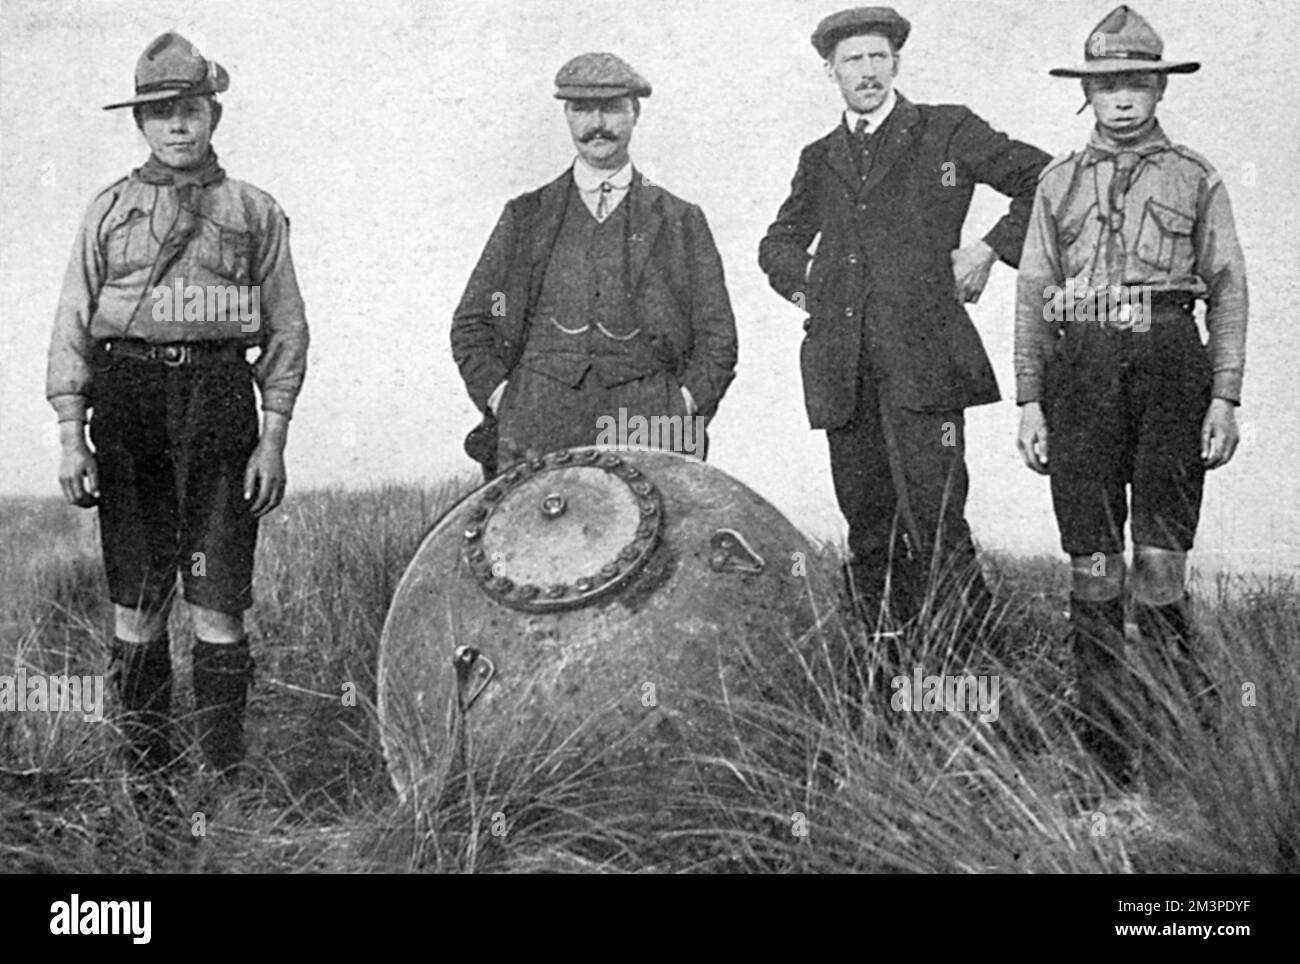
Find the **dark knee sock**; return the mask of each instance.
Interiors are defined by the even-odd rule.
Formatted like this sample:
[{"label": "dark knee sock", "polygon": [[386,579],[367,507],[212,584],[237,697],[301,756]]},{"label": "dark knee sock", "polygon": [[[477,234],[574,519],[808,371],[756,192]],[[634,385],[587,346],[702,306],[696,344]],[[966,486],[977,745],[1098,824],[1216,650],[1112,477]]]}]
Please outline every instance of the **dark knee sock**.
[{"label": "dark knee sock", "polygon": [[1164,605],[1153,605],[1135,599],[1135,619],[1142,636],[1149,641],[1164,644],[1169,650],[1182,654],[1191,654],[1195,635],[1190,615],[1190,599],[1186,596],[1174,602]]},{"label": "dark knee sock", "polygon": [[132,764],[147,771],[165,767],[172,762],[171,721],[172,673],[169,638],[165,632],[159,639],[146,642],[128,641],[115,637],[112,642],[109,674],[114,683],[122,709],[121,728],[129,742]]},{"label": "dark knee sock", "polygon": [[239,764],[244,757],[244,739],[243,726],[248,688],[254,665],[247,638],[234,643],[213,643],[197,640],[193,650],[193,678],[198,739],[208,762],[218,771],[227,772]]},{"label": "dark knee sock", "polygon": [[1162,656],[1172,666],[1182,685],[1200,709],[1203,702],[1212,700],[1218,690],[1198,658],[1197,636],[1191,616],[1191,602],[1188,596],[1172,603],[1158,606],[1136,601],[1135,618],[1143,638],[1160,647]]},{"label": "dark knee sock", "polygon": [[1072,596],[1070,601],[1071,645],[1078,670],[1079,708],[1085,718],[1080,736],[1083,744],[1115,780],[1122,784],[1127,782],[1130,753],[1126,740],[1127,726],[1115,703],[1131,686],[1124,662],[1124,611],[1122,598],[1096,602]]}]

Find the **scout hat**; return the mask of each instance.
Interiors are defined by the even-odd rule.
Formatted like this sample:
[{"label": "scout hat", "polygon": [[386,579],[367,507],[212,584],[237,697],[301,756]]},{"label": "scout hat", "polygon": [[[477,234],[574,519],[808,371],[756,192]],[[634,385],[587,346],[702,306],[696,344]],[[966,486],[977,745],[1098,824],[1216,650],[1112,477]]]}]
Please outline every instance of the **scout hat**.
[{"label": "scout hat", "polygon": [[1081,66],[1051,69],[1049,73],[1054,76],[1078,78],[1104,74],[1133,72],[1190,73],[1200,69],[1199,62],[1175,62],[1162,60],[1163,42],[1147,21],[1127,5],[1121,5],[1108,14],[1091,32],[1085,45],[1085,60]]},{"label": "scout hat", "polygon": [[229,88],[229,74],[219,63],[205,59],[191,42],[173,31],[161,35],[148,45],[137,64],[135,72],[135,98],[107,105],[105,110],[194,96],[199,96],[223,92]]},{"label": "scout hat", "polygon": [[901,49],[910,33],[911,23],[889,7],[860,7],[841,11],[826,17],[818,25],[811,37],[812,45],[824,59],[829,59],[839,41],[846,37],[868,32],[881,32],[889,38],[895,51]]},{"label": "scout hat", "polygon": [[651,96],[652,86],[626,62],[611,53],[585,53],[574,58],[561,67],[555,79],[557,89],[554,95],[557,99],[609,99],[627,96],[640,98]]}]

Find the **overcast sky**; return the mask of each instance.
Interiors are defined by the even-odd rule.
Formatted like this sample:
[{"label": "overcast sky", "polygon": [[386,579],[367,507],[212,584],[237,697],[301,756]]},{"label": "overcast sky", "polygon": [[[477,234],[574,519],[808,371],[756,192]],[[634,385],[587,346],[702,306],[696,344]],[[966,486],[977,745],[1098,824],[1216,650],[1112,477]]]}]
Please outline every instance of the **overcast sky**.
[{"label": "overcast sky", "polygon": [[[45,350],[60,284],[79,220],[92,195],[145,160],[147,150],[127,111],[103,112],[102,105],[131,95],[134,62],[154,35],[177,28],[231,72],[223,120],[214,141],[227,172],[272,192],[292,219],[292,248],[314,338],[307,381],[294,418],[288,452],[291,487],[430,479],[471,470],[460,441],[477,418],[449,355],[451,313],[504,202],[555,177],[574,156],[552,80],[561,63],[584,50],[610,50],[626,59],[654,84],[632,142],[633,161],[664,187],[704,208],[722,254],[740,335],[739,373],[711,429],[711,462],[753,486],[814,537],[840,535],[824,435],[808,430],[797,366],[802,316],[771,292],[756,264],[756,247],[787,191],[800,149],[836,124],[842,103],[807,40],[818,19],[838,6],[811,2],[583,2],[155,2],[148,4],[3,1],[0,17],[0,493],[57,494],[56,422],[44,399]],[[1300,282],[1300,103],[1294,78],[1300,37],[1300,5],[1284,0],[1246,2],[1147,0],[1137,6],[1163,36],[1168,58],[1202,61],[1199,74],[1173,77],[1159,115],[1170,137],[1204,154],[1225,176],[1248,265],[1251,313],[1242,420],[1246,442],[1231,466],[1210,475],[1195,562],[1244,568],[1300,566],[1300,432]],[[1082,145],[1092,125],[1076,82],[1048,77],[1048,68],[1078,61],[1089,29],[1114,6],[1108,2],[917,2],[897,5],[913,24],[896,87],[914,101],[965,103],[997,128],[1056,154]],[[999,265],[973,314],[1008,400],[969,411],[970,520],[983,545],[1022,552],[1060,552],[1045,481],[1023,467],[1016,452],[1011,351],[1013,271]],[[967,239],[983,234],[1005,209],[1005,199],[982,188],[967,223]]]}]

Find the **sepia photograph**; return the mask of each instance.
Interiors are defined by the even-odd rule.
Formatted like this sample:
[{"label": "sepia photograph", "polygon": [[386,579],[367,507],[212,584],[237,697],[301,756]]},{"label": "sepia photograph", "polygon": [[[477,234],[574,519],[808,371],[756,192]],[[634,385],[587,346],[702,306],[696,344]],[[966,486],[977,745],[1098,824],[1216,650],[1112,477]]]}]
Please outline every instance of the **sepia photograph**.
[{"label": "sepia photograph", "polygon": [[[5,0],[0,9],[0,701],[0,872],[19,875],[497,874],[1203,875],[1177,893],[1133,888],[1089,917],[1099,934],[1251,935],[1251,903],[1215,877],[1300,873],[1300,331],[1286,314],[1300,296],[1300,92],[1294,84],[1300,8],[1286,0],[928,0],[846,8],[803,0],[382,0],[364,5],[331,0]],[[41,929],[150,939],[148,905],[114,911],[65,887]]]}]

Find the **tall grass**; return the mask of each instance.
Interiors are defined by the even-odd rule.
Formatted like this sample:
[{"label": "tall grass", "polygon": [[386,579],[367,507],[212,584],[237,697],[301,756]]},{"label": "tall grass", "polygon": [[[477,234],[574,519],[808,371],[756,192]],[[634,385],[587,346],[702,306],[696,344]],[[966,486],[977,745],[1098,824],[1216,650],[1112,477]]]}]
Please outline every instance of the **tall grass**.
[{"label": "tall grass", "polygon": [[[114,727],[55,713],[0,713],[0,868],[13,871],[114,872],[505,871],[1292,872],[1300,868],[1300,598],[1293,582],[1225,577],[1196,597],[1203,658],[1223,697],[1210,719],[1144,642],[1132,642],[1133,694],[1115,698],[1135,720],[1142,777],[1129,792],[1111,786],[1077,744],[1072,668],[1063,643],[1066,566],[1047,560],[994,559],[1000,603],[969,659],[954,658],[958,631],[949,599],[933,598],[922,621],[892,649],[882,645],[834,599],[818,599],[816,625],[801,639],[789,640],[791,669],[708,710],[726,723],[728,738],[707,749],[684,747],[656,779],[629,763],[621,744],[593,753],[582,733],[531,733],[519,743],[427,781],[400,803],[391,789],[380,750],[375,675],[379,634],[396,584],[427,528],[470,487],[467,479],[432,488],[389,486],[358,492],[327,490],[295,495],[263,526],[250,628],[258,669],[249,709],[251,773],[237,790],[218,791],[193,766],[182,769],[161,817],[157,796],[122,766]],[[91,516],[52,502],[0,502],[0,672],[101,674],[113,625]],[[1000,679],[999,719],[987,723],[966,712],[900,712],[892,707],[890,678],[915,666],[927,674],[966,670]],[[179,611],[172,618],[177,714],[189,712],[189,627]]]}]

